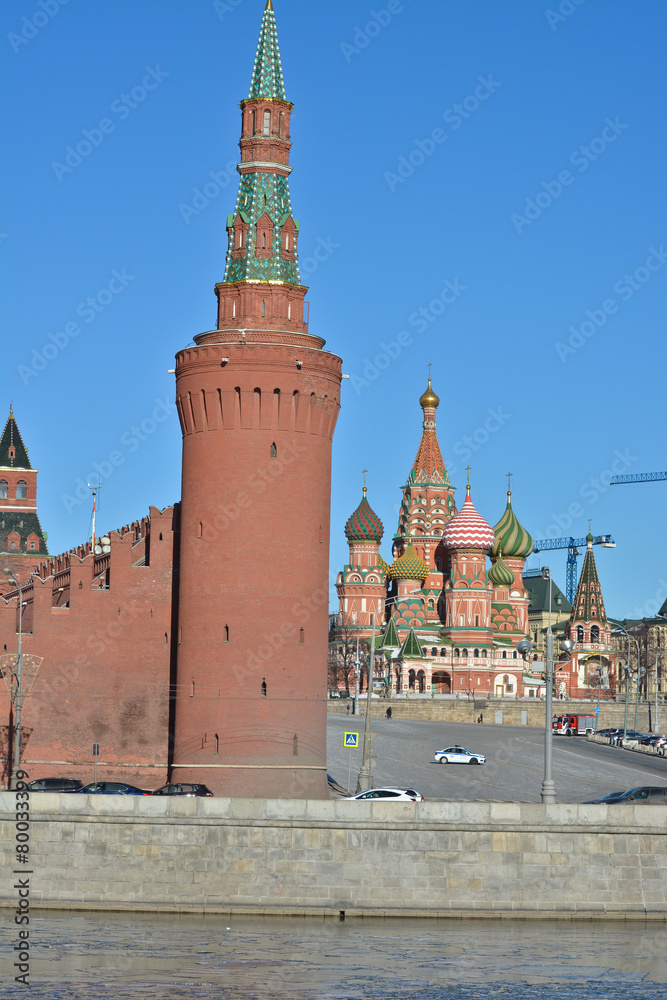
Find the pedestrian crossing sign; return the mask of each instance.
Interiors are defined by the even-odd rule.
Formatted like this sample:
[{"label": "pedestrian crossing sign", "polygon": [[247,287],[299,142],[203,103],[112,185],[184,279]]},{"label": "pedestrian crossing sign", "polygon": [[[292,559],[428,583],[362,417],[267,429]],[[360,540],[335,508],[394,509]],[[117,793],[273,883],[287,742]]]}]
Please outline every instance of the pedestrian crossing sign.
[{"label": "pedestrian crossing sign", "polygon": [[345,732],[344,735],[344,747],[357,748],[359,744],[359,734],[355,732]]}]

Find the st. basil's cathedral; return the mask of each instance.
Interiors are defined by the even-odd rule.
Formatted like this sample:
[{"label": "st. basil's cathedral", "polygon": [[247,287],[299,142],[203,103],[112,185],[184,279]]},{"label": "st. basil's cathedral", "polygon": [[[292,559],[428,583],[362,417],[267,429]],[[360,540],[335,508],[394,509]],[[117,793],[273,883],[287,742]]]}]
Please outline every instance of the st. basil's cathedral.
[{"label": "st. basil's cathedral", "polygon": [[[393,560],[388,564],[379,552],[385,529],[368,502],[366,485],[361,502],[345,524],[350,559],[336,579],[340,607],[331,634],[335,638],[375,640],[374,684],[388,695],[439,694],[489,698],[538,698],[544,696],[543,664],[539,653],[530,652],[525,663],[516,646],[530,635],[529,609],[530,597],[524,578],[525,561],[533,550],[533,540],[516,516],[509,488],[504,513],[493,528],[474,506],[469,480],[461,510],[457,510],[452,487],[436,435],[436,412],[440,402],[428,378],[428,386],[419,401],[423,414],[421,442],[404,486],[397,531],[393,539]],[[601,676],[608,691],[614,676],[611,639],[589,534],[585,560],[567,632],[576,643],[572,655],[556,663],[556,696],[588,697]]]}]

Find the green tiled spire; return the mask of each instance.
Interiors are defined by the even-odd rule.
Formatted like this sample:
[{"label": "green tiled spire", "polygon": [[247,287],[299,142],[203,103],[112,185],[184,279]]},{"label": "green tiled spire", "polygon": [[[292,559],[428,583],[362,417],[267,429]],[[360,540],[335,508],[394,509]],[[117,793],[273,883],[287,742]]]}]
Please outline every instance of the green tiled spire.
[{"label": "green tiled spire", "polygon": [[382,649],[400,649],[401,644],[393,618],[391,618],[387,626],[382,642]]},{"label": "green tiled spire", "polygon": [[[268,1],[263,17],[248,101],[283,102],[261,105],[253,110],[253,123],[257,114],[260,127],[254,134],[244,130],[242,141],[243,150],[239,171],[241,175],[234,213],[227,217],[227,227],[234,240],[228,252],[223,283],[268,281],[300,285],[297,246],[299,223],[292,215],[288,178],[290,168],[288,163],[290,144],[288,135],[279,133],[277,123],[281,112],[286,111],[285,126],[286,130],[291,105],[286,101],[274,14],[272,4]],[[270,131],[264,131],[264,114],[271,113]],[[283,252],[286,237],[292,252]]]},{"label": "green tiled spire", "polygon": [[248,99],[262,98],[286,100],[273,5],[271,0],[267,0],[262,22]]},{"label": "green tiled spire", "polygon": [[423,658],[422,649],[418,639],[413,629],[411,627],[404,641],[400,651],[400,658],[405,659]]},{"label": "green tiled spire", "polygon": [[0,467],[23,469],[32,469],[30,461],[15,420],[12,407],[10,405],[10,412],[0,440]]}]

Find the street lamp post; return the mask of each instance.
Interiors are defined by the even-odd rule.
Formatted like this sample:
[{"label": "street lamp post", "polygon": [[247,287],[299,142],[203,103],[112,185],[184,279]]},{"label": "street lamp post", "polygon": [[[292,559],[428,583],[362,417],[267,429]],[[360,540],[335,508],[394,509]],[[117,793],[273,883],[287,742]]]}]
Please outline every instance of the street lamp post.
[{"label": "street lamp post", "polygon": [[22,620],[23,604],[21,587],[11,570],[5,568],[4,572],[9,575],[10,582],[16,586],[18,592],[19,608],[19,624],[17,658],[15,674],[16,680],[16,687],[14,703],[14,747],[10,785],[10,790],[16,790],[18,781],[18,772],[20,768],[21,733],[22,687]]},{"label": "street lamp post", "polygon": [[[545,651],[545,679],[546,683],[545,702],[545,742],[544,773],[541,792],[541,799],[544,804],[556,804],[556,792],[552,774],[552,751],[553,729],[552,725],[553,703],[553,637],[551,616],[552,610],[552,580],[549,567],[542,567],[542,578],[549,581],[548,625],[546,634]],[[517,645],[518,652],[525,658],[533,646],[529,639],[523,639]],[[563,640],[560,645],[564,649],[570,652],[575,644],[570,640]]]},{"label": "street lamp post", "polygon": [[635,732],[637,731],[638,717],[639,696],[642,678],[646,672],[646,668],[638,666],[636,681],[636,694],[635,705],[634,728]]},{"label": "street lamp post", "polygon": [[[624,634],[628,640],[628,666],[626,670],[626,698],[624,728],[623,740],[627,739],[628,692],[629,694],[630,664],[630,640],[635,642],[637,654],[637,682],[639,686],[640,674],[640,658],[639,643],[637,639],[629,633],[625,627],[618,622],[614,621],[614,628],[611,634]],[[637,723],[637,710],[635,716],[635,730]]]},{"label": "street lamp post", "polygon": [[[371,613],[371,622],[372,628],[371,645],[367,675],[367,701],[362,756],[362,765],[358,775],[357,792],[368,790],[371,786],[372,769],[371,754],[372,754],[370,732],[371,702],[373,683],[376,627],[375,614]],[[421,589],[416,589],[408,593],[385,601],[385,607],[389,604],[393,604],[419,593]]]}]

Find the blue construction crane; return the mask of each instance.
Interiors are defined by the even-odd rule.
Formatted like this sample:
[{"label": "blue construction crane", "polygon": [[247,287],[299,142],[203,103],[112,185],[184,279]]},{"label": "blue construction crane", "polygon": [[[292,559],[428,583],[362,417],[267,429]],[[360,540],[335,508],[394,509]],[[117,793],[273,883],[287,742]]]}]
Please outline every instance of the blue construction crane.
[{"label": "blue construction crane", "polygon": [[[568,548],[566,583],[566,595],[568,602],[572,605],[575,597],[578,579],[577,566],[577,558],[580,553],[580,547],[586,546],[586,538],[570,538],[548,539],[534,542],[533,551],[535,553],[545,550]],[[598,544],[605,548],[613,548],[616,544],[610,534],[594,536],[593,545]]]},{"label": "blue construction crane", "polygon": [[626,484],[640,482],[647,482],[667,480],[667,472],[657,472],[653,473],[645,473],[629,475],[620,475],[612,477],[610,481],[610,485]]}]

